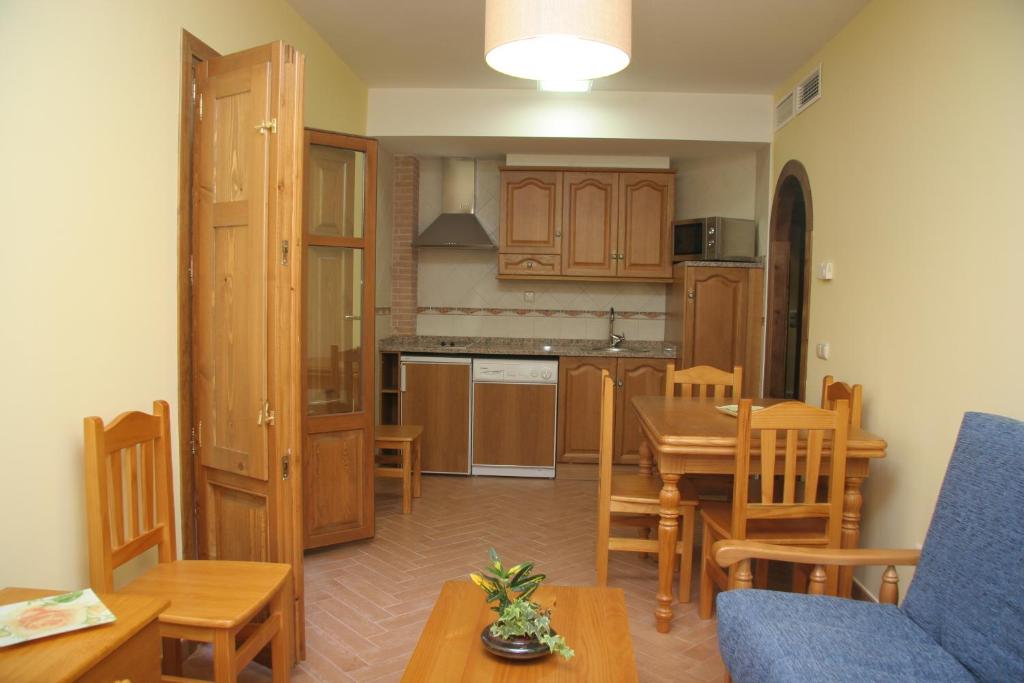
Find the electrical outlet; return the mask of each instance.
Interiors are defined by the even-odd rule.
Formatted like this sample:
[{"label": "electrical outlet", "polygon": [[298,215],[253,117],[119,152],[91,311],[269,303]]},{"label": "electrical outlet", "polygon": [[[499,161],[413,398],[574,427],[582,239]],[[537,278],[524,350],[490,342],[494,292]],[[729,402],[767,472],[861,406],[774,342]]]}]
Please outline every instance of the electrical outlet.
[{"label": "electrical outlet", "polygon": [[532,291],[525,291],[524,294],[524,302],[529,303],[533,303],[535,300],[535,293]]},{"label": "electrical outlet", "polygon": [[823,262],[819,264],[818,271],[818,278],[821,280],[828,281],[833,279],[834,275],[834,266],[832,262]]},{"label": "electrical outlet", "polygon": [[830,357],[830,344],[827,342],[823,342],[816,345],[816,353],[817,357],[824,360],[828,360]]}]

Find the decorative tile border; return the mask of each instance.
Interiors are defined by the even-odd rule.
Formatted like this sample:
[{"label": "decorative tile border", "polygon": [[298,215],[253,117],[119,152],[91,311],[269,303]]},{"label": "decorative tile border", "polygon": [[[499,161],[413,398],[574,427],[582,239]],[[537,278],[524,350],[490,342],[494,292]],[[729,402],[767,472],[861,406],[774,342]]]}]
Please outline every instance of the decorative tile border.
[{"label": "decorative tile border", "polygon": [[[489,316],[545,317],[588,318],[607,318],[610,313],[606,310],[581,310],[535,309],[489,308],[466,307],[417,307],[417,313],[421,315]],[[616,311],[616,317],[623,319],[634,319],[665,320],[667,315],[663,312],[633,311]]]}]

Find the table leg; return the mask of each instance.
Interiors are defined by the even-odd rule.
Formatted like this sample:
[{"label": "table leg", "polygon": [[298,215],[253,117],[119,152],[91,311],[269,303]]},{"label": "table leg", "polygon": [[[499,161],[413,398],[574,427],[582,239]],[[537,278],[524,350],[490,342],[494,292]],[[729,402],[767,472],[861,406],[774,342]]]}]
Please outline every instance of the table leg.
[{"label": "table leg", "polygon": [[662,473],[663,486],[659,497],[660,507],[658,567],[658,580],[657,605],[655,613],[657,631],[663,633],[670,632],[673,613],[672,604],[673,573],[676,551],[679,513],[678,508],[680,495],[677,484],[681,475]]},{"label": "table leg", "polygon": [[[862,502],[861,486],[865,477],[850,476],[845,479],[845,485],[844,504],[841,528],[841,547],[846,549],[857,548],[859,544],[860,526]],[[838,595],[847,598],[851,597],[852,589],[853,567],[839,567]]]}]

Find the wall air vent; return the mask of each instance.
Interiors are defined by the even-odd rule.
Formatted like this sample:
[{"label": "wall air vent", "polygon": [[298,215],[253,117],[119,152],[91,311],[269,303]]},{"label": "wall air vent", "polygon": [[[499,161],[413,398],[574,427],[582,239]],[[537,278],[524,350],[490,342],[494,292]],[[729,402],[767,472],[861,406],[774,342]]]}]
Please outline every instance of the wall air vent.
[{"label": "wall air vent", "polygon": [[775,125],[775,131],[781,128],[795,115],[794,104],[794,93],[790,92],[780,101],[776,104],[774,121]]},{"label": "wall air vent", "polygon": [[796,113],[801,112],[821,97],[821,67],[819,63],[812,73],[802,80],[796,87]]}]

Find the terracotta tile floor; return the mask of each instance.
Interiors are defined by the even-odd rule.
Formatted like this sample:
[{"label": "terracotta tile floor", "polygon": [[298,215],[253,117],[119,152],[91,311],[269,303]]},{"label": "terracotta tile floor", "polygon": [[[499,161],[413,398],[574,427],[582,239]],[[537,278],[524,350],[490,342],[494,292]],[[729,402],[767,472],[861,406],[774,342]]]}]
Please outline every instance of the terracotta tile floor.
[{"label": "terracotta tile floor", "polygon": [[[593,585],[596,514],[596,481],[423,476],[423,497],[415,501],[412,515],[401,515],[398,481],[377,480],[377,526],[375,539],[310,552],[306,558],[307,658],[293,672],[294,682],[399,681],[444,580],[465,578],[484,564],[488,547],[493,545],[509,561],[534,560],[552,584]],[[685,683],[722,680],[724,669],[718,654],[714,621],[698,620],[695,603],[677,604],[671,633],[656,633],[653,614],[657,571],[656,562],[633,553],[612,553],[609,586],[624,588],[640,681]],[[245,672],[250,680],[265,680],[264,672],[253,666]]]}]

